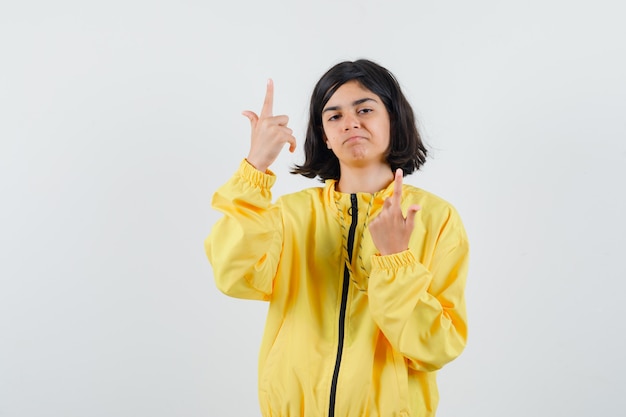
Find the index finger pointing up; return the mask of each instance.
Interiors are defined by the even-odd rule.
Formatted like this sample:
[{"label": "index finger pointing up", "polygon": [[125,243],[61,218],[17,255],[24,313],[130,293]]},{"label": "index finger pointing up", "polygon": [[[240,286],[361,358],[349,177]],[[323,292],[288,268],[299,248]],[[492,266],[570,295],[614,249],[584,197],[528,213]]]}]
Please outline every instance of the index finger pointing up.
[{"label": "index finger pointing up", "polygon": [[273,101],[274,89],[273,80],[268,78],[266,93],[262,109],[259,117],[271,117],[273,114]]},{"label": "index finger pointing up", "polygon": [[398,206],[401,203],[402,191],[403,172],[401,168],[398,168],[395,173],[394,183],[393,196],[394,202],[397,202]]}]

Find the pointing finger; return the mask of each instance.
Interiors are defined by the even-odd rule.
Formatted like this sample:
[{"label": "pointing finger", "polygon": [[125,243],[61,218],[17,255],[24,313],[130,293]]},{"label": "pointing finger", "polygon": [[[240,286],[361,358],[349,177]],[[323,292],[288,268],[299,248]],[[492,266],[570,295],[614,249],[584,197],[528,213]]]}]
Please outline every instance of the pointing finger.
[{"label": "pointing finger", "polygon": [[402,188],[403,172],[401,168],[398,168],[395,173],[394,183],[393,196],[394,202],[400,205],[401,201],[402,193]]},{"label": "pointing finger", "polygon": [[268,79],[266,93],[263,105],[260,116],[263,118],[266,117],[271,117],[273,114],[273,107],[274,85],[272,79]]}]

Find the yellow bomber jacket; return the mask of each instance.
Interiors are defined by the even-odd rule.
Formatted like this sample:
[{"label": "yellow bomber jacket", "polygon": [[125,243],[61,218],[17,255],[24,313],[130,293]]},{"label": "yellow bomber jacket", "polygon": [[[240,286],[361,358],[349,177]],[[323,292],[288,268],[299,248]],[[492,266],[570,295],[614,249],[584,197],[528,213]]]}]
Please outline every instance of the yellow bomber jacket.
[{"label": "yellow bomber jacket", "polygon": [[377,193],[344,194],[335,190],[335,181],[329,180],[323,185],[280,197],[273,204],[270,190],[276,178],[272,172],[261,173],[244,160],[233,177],[213,195],[212,206],[224,215],[213,227],[204,244],[217,287],[231,297],[269,301],[268,316],[259,354],[258,383],[260,407],[264,417],[434,416],[439,398],[436,382],[436,371],[459,355],[466,345],[467,326],[464,290],[468,265],[469,248],[465,230],[455,209],[439,197],[409,185],[403,185],[402,204],[404,212],[412,203],[420,205],[409,247],[405,252],[386,256],[378,254],[366,225],[381,211],[384,200],[392,194],[393,184]]}]

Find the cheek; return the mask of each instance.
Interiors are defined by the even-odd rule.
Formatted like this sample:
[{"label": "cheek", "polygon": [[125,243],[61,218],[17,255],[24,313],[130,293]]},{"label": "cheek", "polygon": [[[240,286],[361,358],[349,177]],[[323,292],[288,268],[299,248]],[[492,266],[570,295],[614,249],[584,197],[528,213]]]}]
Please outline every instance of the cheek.
[{"label": "cheek", "polygon": [[324,146],[328,148],[329,149],[331,149],[331,146],[329,138],[333,136],[329,136],[325,127],[322,127],[322,137],[324,144]]},{"label": "cheek", "polygon": [[388,123],[384,126],[383,131],[386,136],[386,141],[388,145],[390,144],[391,140],[391,127],[389,123]]},{"label": "cheek", "polygon": [[332,141],[333,138],[337,136],[336,135],[333,131],[332,129],[329,129],[325,127],[322,130],[324,140],[327,141]]}]

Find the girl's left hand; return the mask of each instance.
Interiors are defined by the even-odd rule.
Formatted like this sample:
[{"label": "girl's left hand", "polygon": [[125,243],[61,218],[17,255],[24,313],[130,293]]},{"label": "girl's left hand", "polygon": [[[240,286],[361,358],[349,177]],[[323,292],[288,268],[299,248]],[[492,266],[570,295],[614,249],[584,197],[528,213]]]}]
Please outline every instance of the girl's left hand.
[{"label": "girl's left hand", "polygon": [[401,252],[407,249],[414,225],[414,219],[417,212],[422,208],[418,205],[411,205],[408,209],[406,218],[403,216],[401,208],[402,186],[403,175],[402,171],[399,167],[395,173],[393,195],[385,200],[382,211],[370,222],[368,227],[374,243],[381,255],[388,255]]}]

